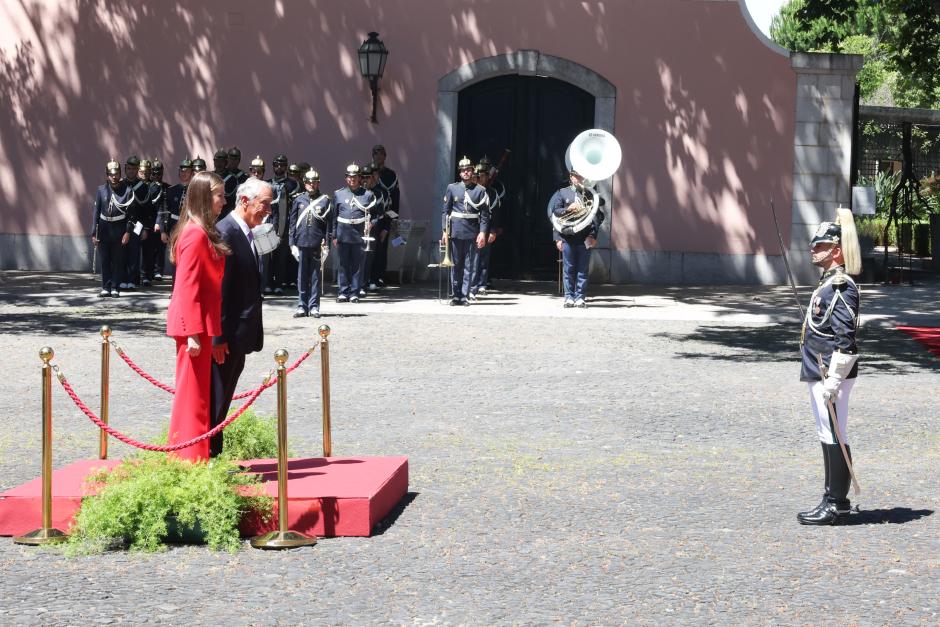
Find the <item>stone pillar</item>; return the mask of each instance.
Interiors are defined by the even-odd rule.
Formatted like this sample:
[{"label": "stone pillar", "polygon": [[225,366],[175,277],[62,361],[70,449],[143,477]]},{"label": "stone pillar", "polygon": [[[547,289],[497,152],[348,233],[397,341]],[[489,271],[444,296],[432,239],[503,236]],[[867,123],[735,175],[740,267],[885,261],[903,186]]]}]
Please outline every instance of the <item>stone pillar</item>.
[{"label": "stone pillar", "polygon": [[864,61],[863,56],[825,53],[792,53],[791,65],[796,73],[797,83],[794,152],[792,216],[789,250],[790,264],[798,284],[816,283],[820,272],[809,262],[808,243],[820,222],[834,220],[837,206],[849,206],[851,191],[850,186],[854,90],[856,76]]}]

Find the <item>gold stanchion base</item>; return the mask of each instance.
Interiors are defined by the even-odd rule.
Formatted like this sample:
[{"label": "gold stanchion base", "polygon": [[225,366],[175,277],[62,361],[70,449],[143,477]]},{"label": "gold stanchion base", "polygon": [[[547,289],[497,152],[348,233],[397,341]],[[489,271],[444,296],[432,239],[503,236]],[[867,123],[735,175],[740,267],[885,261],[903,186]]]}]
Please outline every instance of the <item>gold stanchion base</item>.
[{"label": "gold stanchion base", "polygon": [[42,545],[60,543],[68,540],[68,534],[57,529],[53,528],[41,528],[20,536],[13,537],[13,542],[17,544],[30,545]]},{"label": "gold stanchion base", "polygon": [[317,541],[316,536],[308,536],[302,533],[288,530],[283,532],[279,531],[274,531],[251,539],[250,543],[253,548],[266,549],[289,549],[315,545]]}]

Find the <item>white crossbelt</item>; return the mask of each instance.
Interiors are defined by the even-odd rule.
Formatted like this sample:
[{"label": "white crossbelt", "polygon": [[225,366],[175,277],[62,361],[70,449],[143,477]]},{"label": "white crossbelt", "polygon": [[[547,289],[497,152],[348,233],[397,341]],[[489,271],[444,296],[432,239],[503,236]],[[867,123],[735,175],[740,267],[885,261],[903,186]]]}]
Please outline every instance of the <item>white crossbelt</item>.
[{"label": "white crossbelt", "polygon": [[341,217],[336,218],[340,223],[353,225],[364,224],[368,219],[367,217],[357,218],[353,219]]},{"label": "white crossbelt", "polygon": [[329,203],[322,200],[310,202],[304,209],[299,216],[294,227],[300,227],[303,221],[310,213],[314,213],[314,217],[322,221],[329,212],[329,210],[322,215],[318,215],[315,210],[323,207]]},{"label": "white crossbelt", "polygon": [[175,220],[179,220],[179,217],[181,217],[177,214],[171,214],[173,213],[169,214],[170,218],[174,219]]},{"label": "white crossbelt", "polygon": [[453,217],[465,219],[479,219],[480,216],[479,213],[468,213],[456,211],[452,211],[450,215]]},{"label": "white crossbelt", "polygon": [[126,213],[118,216],[111,216],[99,215],[100,219],[109,222],[115,222],[127,219],[126,218]]}]

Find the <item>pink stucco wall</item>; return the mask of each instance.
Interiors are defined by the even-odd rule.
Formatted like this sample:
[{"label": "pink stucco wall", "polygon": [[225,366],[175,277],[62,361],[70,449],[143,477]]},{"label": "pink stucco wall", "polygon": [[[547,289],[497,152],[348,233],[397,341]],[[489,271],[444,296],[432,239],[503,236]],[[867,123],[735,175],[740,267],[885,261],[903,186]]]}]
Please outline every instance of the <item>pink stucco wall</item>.
[{"label": "pink stucco wall", "polygon": [[[616,134],[624,149],[624,164],[615,179],[612,236],[614,249],[766,254],[775,250],[776,238],[767,204],[773,195],[784,229],[789,228],[796,84],[788,59],[764,46],[749,29],[736,2],[697,0],[524,1],[384,0],[235,0],[138,2],[113,0],[25,0],[0,7],[0,233],[82,234],[87,231],[91,198],[108,156],[158,156],[168,164],[166,180],[175,182],[176,163],[186,154],[210,158],[215,147],[237,145],[243,150],[243,168],[256,152],[267,159],[282,150],[293,160],[308,160],[322,173],[324,190],[337,188],[346,162],[367,159],[373,142],[387,145],[390,165],[400,172],[406,217],[427,218],[436,213],[438,190],[432,189],[435,159],[437,80],[446,73],[478,58],[531,48],[590,67],[617,86]],[[369,89],[359,74],[354,52],[369,30],[378,30],[391,52],[382,88],[378,126],[369,124]]]}]

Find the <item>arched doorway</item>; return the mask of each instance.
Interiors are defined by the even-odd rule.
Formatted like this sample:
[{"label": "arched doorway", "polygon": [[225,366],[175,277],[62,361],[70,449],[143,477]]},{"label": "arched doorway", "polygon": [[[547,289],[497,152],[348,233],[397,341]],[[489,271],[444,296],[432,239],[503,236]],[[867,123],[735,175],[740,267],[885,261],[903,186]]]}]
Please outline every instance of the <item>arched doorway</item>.
[{"label": "arched doorway", "polygon": [[[564,149],[578,132],[587,128],[599,128],[613,132],[616,107],[616,88],[601,75],[580,64],[534,50],[518,51],[476,60],[453,70],[438,81],[438,103],[437,162],[435,170],[435,190],[442,190],[456,178],[456,163],[461,150],[477,160],[484,152],[497,161],[506,147],[513,151],[506,173],[509,182],[517,181],[509,191],[513,214],[511,224],[521,239],[494,247],[494,265],[499,268],[497,275],[525,278],[547,278],[555,276],[556,266],[545,210],[550,195],[564,182]],[[608,280],[610,275],[610,218],[602,226],[592,268],[594,280]],[[609,207],[613,208],[611,193],[611,178],[596,186]],[[475,144],[478,135],[485,140]]]},{"label": "arched doorway", "polygon": [[594,122],[594,97],[578,87],[556,79],[536,76],[506,75],[478,82],[459,93],[456,155],[467,155],[476,162],[483,154],[498,162],[505,150],[510,150],[500,176],[507,190],[497,219],[504,232],[492,249],[491,274],[494,278],[529,279],[552,279],[557,271],[557,252],[553,246],[551,228],[546,218],[546,206],[552,194],[567,181],[564,163],[565,150],[573,137],[582,131],[591,128]]}]

